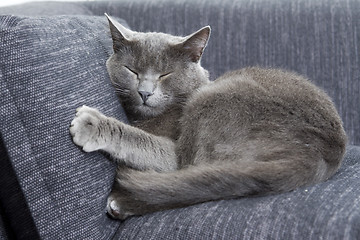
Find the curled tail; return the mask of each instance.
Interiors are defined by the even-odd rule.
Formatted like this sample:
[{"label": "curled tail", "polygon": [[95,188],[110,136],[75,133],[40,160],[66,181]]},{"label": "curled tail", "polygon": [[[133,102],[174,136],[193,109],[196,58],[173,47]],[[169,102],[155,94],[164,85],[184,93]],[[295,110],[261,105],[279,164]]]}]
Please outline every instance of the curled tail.
[{"label": "curled tail", "polygon": [[[212,164],[206,164],[190,166],[186,168],[171,172],[140,171],[128,169],[119,168],[112,195],[118,205],[116,214],[110,214],[117,218],[125,218],[130,215],[142,215],[146,213],[168,209],[187,206],[198,203],[222,199],[228,199],[253,195],[263,195],[272,193],[289,191],[301,186],[312,184],[326,179],[331,176],[337,169],[330,169],[323,159],[310,163],[308,161],[278,160],[276,161],[262,162],[256,161],[228,162]],[[123,214],[120,215],[119,208]]]}]

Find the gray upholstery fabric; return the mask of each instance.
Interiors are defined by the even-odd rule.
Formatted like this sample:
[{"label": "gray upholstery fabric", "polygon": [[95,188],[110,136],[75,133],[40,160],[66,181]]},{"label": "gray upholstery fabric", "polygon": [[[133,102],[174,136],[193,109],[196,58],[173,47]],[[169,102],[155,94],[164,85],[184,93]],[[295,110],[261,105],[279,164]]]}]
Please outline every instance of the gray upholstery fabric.
[{"label": "gray upholstery fabric", "polygon": [[4,240],[7,239],[7,238],[4,225],[0,214],[0,240]]},{"label": "gray upholstery fabric", "polygon": [[119,223],[111,220],[105,215],[106,198],[112,184],[114,173],[114,165],[98,153],[85,154],[72,143],[68,130],[69,125],[75,113],[76,108],[85,104],[98,108],[105,113],[126,121],[124,114],[111,86],[105,67],[105,62],[112,50],[107,21],[104,17],[64,17],[32,18],[4,16],[2,20],[0,38],[0,64],[2,72],[0,83],[1,94],[0,117],[0,130],[10,158],[15,169],[37,227],[42,238],[51,240],[55,235],[62,239],[106,239],[113,234]]},{"label": "gray upholstery fabric", "polygon": [[20,16],[24,15],[29,16],[41,16],[64,15],[92,15],[92,13],[81,1],[80,3],[76,2],[29,2],[31,3],[26,3],[18,5],[12,5],[5,7],[0,8],[0,15],[15,15]]},{"label": "gray upholstery fabric", "polygon": [[[75,108],[84,104],[99,108],[103,113],[127,121],[111,87],[104,64],[111,51],[111,41],[104,12],[124,18],[135,31],[162,31],[183,35],[188,34],[204,25],[210,24],[214,30],[202,62],[210,71],[213,78],[228,70],[248,65],[276,66],[298,71],[308,76],[332,96],[343,118],[351,143],[360,144],[359,71],[358,44],[360,40],[360,2],[353,0],[322,0],[318,1],[302,0],[287,1],[269,0],[234,1],[180,0],[168,1],[162,0],[114,1],[45,4],[39,3],[0,9],[0,14],[14,14],[22,16],[0,16],[0,131],[37,227],[42,239],[283,239],[360,239],[359,181],[360,177],[360,147],[349,147],[344,163],[338,173],[327,182],[288,193],[273,196],[213,202],[131,218],[123,222],[110,220],[105,214],[105,202],[113,179],[114,165],[99,153],[83,153],[72,142],[68,132],[68,126],[75,113]],[[98,15],[102,17],[88,16],[44,16],[54,14],[81,15]],[[25,15],[43,15],[36,17],[25,17]]]}]

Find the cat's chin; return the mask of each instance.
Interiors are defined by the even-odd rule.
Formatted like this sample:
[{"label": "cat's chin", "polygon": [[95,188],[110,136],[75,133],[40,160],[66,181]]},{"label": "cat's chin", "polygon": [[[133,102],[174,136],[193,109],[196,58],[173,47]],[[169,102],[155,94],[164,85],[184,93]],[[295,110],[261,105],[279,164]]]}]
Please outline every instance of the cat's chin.
[{"label": "cat's chin", "polygon": [[157,107],[146,104],[143,104],[136,107],[136,109],[138,114],[145,118],[151,118],[162,114],[165,110],[166,109],[161,107],[155,106]]}]

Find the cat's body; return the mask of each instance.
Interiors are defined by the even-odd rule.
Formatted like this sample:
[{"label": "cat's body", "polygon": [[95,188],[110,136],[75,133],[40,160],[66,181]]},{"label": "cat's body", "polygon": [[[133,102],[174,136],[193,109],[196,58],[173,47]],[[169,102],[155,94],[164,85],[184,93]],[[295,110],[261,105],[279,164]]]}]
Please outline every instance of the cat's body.
[{"label": "cat's body", "polygon": [[345,151],[346,139],[341,120],[328,96],[304,78],[296,74],[280,70],[255,68],[248,68],[228,73],[213,82],[209,82],[207,72],[198,64],[211,30],[207,27],[185,38],[155,33],[136,33],[126,29],[109,18],[114,45],[114,53],[107,62],[108,71],[132,126],[120,122],[115,119],[106,117],[94,109],[86,107],[79,108],[70,129],[74,142],[86,151],[102,150],[108,152],[119,165],[113,190],[108,199],[107,210],[112,217],[123,219],[132,215],[140,215],[150,212],[185,206],[206,201],[289,191],[301,186],[309,185],[328,179],[339,167]]}]

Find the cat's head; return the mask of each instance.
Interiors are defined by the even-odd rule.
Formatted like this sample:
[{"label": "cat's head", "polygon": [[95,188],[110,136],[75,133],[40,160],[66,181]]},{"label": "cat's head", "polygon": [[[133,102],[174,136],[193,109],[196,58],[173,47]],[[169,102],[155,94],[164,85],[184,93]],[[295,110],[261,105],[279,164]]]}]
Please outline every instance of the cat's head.
[{"label": "cat's head", "polygon": [[179,37],[161,33],[144,33],[131,31],[120,24],[108,16],[110,28],[113,41],[113,46],[114,54],[107,60],[107,68],[113,85],[121,101],[127,112],[137,117],[144,118],[150,118],[159,115],[176,104],[183,103],[190,94],[201,86],[208,82],[208,72],[200,66],[200,61],[201,57],[210,35],[210,27],[205,27],[194,33],[186,37]]}]

